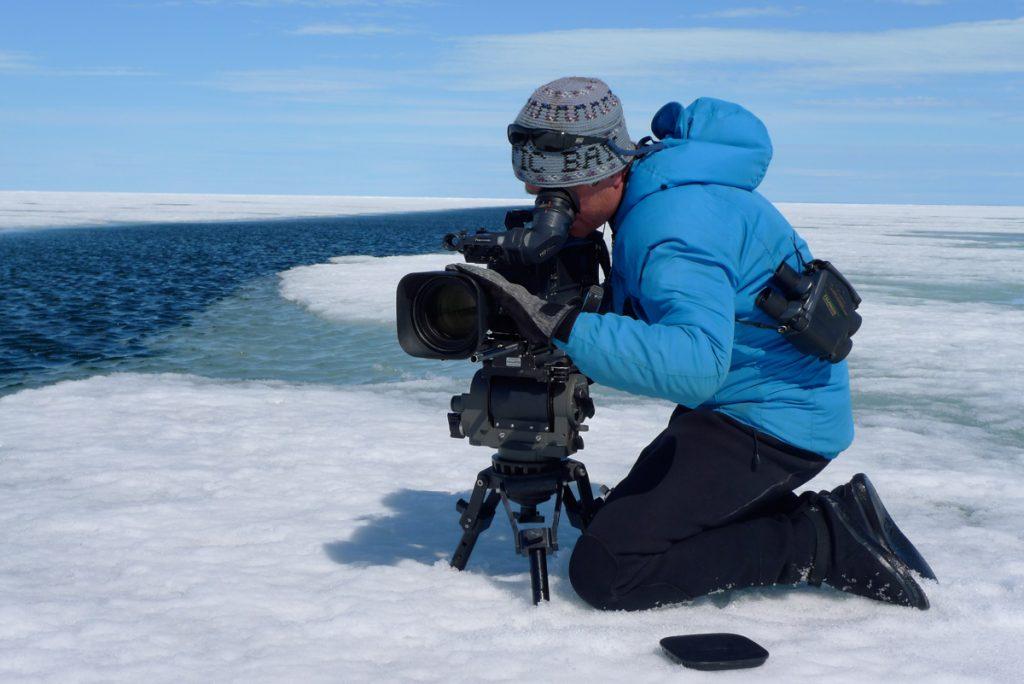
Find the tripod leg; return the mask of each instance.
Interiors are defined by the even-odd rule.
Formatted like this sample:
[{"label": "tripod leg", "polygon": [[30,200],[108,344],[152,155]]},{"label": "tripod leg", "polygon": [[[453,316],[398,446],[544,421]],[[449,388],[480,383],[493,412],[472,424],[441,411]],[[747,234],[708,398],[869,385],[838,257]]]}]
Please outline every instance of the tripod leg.
[{"label": "tripod leg", "polygon": [[583,514],[580,506],[568,484],[563,484],[563,500],[568,520],[572,526],[583,531],[586,526],[586,522],[583,518]]},{"label": "tripod leg", "polygon": [[594,500],[589,477],[583,463],[578,463],[574,473],[580,497],[580,505],[583,510],[585,519],[588,524],[594,513]]},{"label": "tripod leg", "polygon": [[[465,568],[480,533],[487,529],[490,525],[501,497],[497,491],[491,491],[483,501],[483,492],[478,496],[475,489],[471,500],[466,507],[460,520],[462,522],[464,531],[450,562],[451,566],[461,571]],[[482,492],[486,490],[486,485],[482,485]],[[477,488],[481,488],[478,483]]]},{"label": "tripod leg", "polygon": [[[596,508],[587,471],[582,463],[570,460],[568,464],[567,479],[563,485],[566,510],[571,524],[582,531],[586,529],[596,512]],[[579,493],[579,500],[577,500],[569,486],[569,482],[576,482]]]},{"label": "tripod leg", "polygon": [[533,604],[537,605],[542,598],[546,601],[550,601],[546,556],[546,549],[542,548],[531,548],[529,552]]}]

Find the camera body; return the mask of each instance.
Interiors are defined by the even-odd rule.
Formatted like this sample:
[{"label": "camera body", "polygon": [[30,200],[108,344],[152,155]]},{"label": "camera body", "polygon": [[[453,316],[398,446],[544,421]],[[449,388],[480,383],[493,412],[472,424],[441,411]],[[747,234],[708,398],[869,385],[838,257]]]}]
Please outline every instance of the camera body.
[{"label": "camera body", "polygon": [[[582,447],[583,422],[595,412],[588,390],[589,383],[564,352],[551,345],[539,347],[530,344],[513,322],[472,277],[461,272],[434,271],[407,274],[398,284],[396,300],[398,342],[406,353],[420,358],[466,359],[483,364],[471,383],[470,392],[453,396],[448,416],[450,436],[497,449],[496,461],[514,468],[568,457]],[[533,210],[507,212],[504,231],[448,234],[442,242],[447,250],[460,252],[468,263],[483,264],[542,299],[566,306],[586,300],[592,305],[600,302],[600,264],[607,264],[607,250],[599,234],[583,239],[569,238],[568,232],[578,210],[573,197],[563,189],[544,189],[538,196]]]},{"label": "camera body", "polygon": [[[525,348],[526,342],[515,326],[471,276],[456,271],[430,271],[407,274],[399,281],[396,302],[398,340],[404,351],[412,356],[444,360],[467,359],[478,361],[515,346]],[[567,240],[547,261],[539,263],[516,263],[470,251],[464,252],[467,262],[485,264],[511,282],[521,285],[531,293],[550,302],[568,305],[579,300],[600,282],[598,266],[604,244],[595,239]],[[462,236],[460,245],[493,233],[481,231],[469,236]],[[447,245],[453,236],[445,237]]]},{"label": "camera body", "polygon": [[[497,232],[480,229],[474,233],[450,233],[443,238],[444,249],[461,253],[467,263],[483,264],[537,296],[557,304],[570,304],[599,283],[598,269],[604,244],[593,239],[569,240],[568,232],[578,210],[574,197],[563,189],[546,189],[539,193],[533,209],[509,211],[505,218],[505,231]],[[398,341],[406,353],[421,358],[479,360],[526,342],[512,323],[493,303],[475,280],[466,274],[448,271],[410,273],[399,282],[396,301]]]}]

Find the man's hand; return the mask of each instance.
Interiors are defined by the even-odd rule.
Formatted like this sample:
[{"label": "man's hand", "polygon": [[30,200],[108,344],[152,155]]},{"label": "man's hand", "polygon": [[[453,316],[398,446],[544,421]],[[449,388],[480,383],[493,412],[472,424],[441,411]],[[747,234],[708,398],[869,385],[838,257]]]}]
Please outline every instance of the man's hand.
[{"label": "man's hand", "polygon": [[446,269],[468,275],[478,282],[515,322],[519,330],[530,343],[537,345],[546,345],[551,343],[552,338],[557,336],[561,341],[567,341],[572,326],[579,312],[579,307],[550,303],[536,296],[520,285],[511,283],[498,273],[492,270],[466,264],[450,264]]}]

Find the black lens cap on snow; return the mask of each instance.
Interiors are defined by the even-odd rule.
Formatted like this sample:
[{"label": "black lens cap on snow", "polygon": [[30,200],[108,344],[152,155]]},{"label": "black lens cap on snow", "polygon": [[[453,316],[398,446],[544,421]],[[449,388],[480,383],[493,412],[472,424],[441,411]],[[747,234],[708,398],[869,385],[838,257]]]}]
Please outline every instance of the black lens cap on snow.
[{"label": "black lens cap on snow", "polygon": [[767,650],[748,638],[737,634],[721,633],[710,633],[667,637],[660,640],[660,644],[669,656],[686,667],[701,670],[719,670],[749,668],[760,666],[767,660],[769,654]]}]

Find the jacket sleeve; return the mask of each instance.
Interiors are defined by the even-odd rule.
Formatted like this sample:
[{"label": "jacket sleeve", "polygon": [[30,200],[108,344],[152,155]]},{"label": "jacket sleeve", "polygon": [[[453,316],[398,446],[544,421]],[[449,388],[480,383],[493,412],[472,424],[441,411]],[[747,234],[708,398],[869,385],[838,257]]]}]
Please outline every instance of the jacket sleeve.
[{"label": "jacket sleeve", "polygon": [[578,316],[567,343],[556,342],[586,375],[598,383],[632,393],[662,398],[694,408],[712,397],[725,378],[730,366],[734,329],[735,270],[727,254],[715,253],[714,241],[687,242],[681,239],[669,239],[648,249],[639,277],[636,297],[648,322],[614,314],[583,313]]}]

